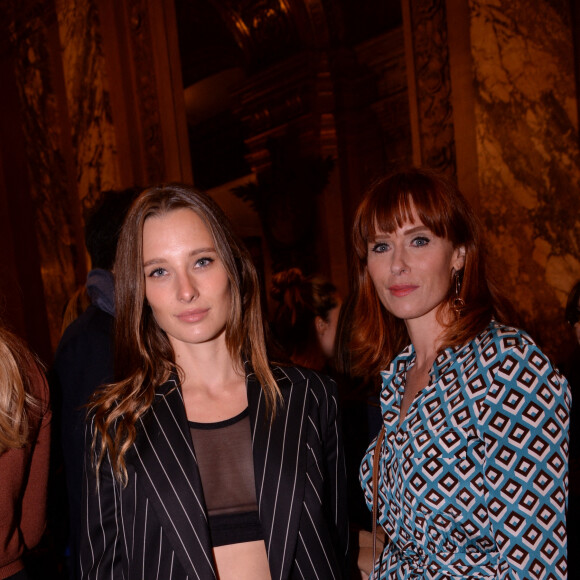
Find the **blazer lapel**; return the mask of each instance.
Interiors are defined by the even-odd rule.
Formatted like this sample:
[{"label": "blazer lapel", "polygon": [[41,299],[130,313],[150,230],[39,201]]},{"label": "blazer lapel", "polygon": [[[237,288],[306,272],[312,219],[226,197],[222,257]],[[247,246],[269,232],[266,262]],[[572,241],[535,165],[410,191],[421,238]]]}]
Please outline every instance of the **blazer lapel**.
[{"label": "blazer lapel", "polygon": [[306,397],[304,391],[305,385],[293,383],[281,369],[275,368],[274,372],[285,403],[278,407],[275,421],[271,424],[265,413],[265,399],[260,385],[252,372],[247,378],[248,400],[252,430],[254,466],[258,505],[273,580],[285,579],[289,577],[295,553],[303,501],[306,469],[306,427],[304,423],[307,418]]},{"label": "blazer lapel", "polygon": [[174,378],[157,390],[153,405],[140,421],[139,435],[134,447],[136,472],[171,544],[184,569],[191,578],[216,578],[211,549],[201,481],[188,427],[182,396]]}]

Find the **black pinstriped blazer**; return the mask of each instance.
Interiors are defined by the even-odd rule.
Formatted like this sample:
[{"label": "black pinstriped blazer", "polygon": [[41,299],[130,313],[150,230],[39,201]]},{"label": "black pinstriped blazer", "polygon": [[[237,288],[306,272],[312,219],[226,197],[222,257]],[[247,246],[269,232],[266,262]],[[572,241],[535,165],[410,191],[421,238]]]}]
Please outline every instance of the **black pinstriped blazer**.
[{"label": "black pinstriped blazer", "polygon": [[[129,483],[124,489],[114,480],[109,463],[103,463],[98,491],[93,469],[87,465],[85,471],[80,559],[83,579],[216,579],[201,482],[181,394],[174,379],[158,389],[153,406],[137,424],[138,434],[135,444],[127,455]],[[247,376],[247,384],[257,498],[272,579],[346,579],[346,555],[348,539],[348,522],[346,500],[346,478],[340,429],[337,420],[336,385],[329,379],[310,370],[293,367],[274,367],[274,373],[285,402],[271,425],[266,419],[263,392],[253,373]],[[89,450],[93,427],[89,421],[86,440]]]}]

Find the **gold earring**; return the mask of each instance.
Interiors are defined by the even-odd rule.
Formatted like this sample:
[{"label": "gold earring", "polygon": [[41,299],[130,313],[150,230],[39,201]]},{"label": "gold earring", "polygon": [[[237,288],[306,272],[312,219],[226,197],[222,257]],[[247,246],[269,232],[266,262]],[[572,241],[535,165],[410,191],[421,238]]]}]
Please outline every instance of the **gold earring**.
[{"label": "gold earring", "polygon": [[462,282],[460,278],[460,274],[457,272],[455,272],[454,277],[454,284],[455,288],[454,293],[454,297],[452,303],[452,307],[456,314],[459,319],[466,305],[464,300],[460,296]]}]

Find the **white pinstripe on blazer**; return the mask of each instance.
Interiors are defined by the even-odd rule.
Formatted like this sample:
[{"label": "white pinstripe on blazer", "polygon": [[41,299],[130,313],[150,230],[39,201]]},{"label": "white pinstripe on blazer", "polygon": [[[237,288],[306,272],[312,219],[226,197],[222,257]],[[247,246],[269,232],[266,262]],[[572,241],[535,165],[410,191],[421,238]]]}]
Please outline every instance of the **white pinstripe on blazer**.
[{"label": "white pinstripe on blazer", "polygon": [[[98,491],[93,468],[86,464],[83,498],[83,516],[80,553],[82,578],[88,580],[113,579],[216,579],[201,482],[180,390],[174,378],[159,388],[152,408],[137,422],[138,436],[127,456],[129,483],[124,489],[114,480],[109,462],[103,463]],[[337,396],[334,382],[310,370],[294,367],[274,367],[273,371],[285,401],[271,425],[265,416],[263,392],[253,373],[248,375],[247,382],[257,499],[272,579],[338,579],[346,577],[346,555],[348,539],[348,522],[346,500],[346,478],[341,436],[337,418]],[[92,425],[89,421],[86,436],[88,450],[92,439]]]}]

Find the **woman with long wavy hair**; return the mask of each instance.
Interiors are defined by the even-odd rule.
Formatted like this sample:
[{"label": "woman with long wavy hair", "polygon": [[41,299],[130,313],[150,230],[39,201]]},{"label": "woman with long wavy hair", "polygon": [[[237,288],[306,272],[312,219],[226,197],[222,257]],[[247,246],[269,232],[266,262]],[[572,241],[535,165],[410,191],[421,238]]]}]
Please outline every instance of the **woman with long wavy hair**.
[{"label": "woman with long wavy hair", "polygon": [[204,579],[343,578],[347,538],[344,459],[337,421],[336,387],[330,380],[312,371],[273,364],[267,358],[257,273],[248,253],[219,207],[209,196],[185,185],[172,184],[149,188],[133,204],[121,232],[115,265],[116,303],[115,383],[100,388],[90,404],[87,432],[87,456],[81,558],[82,578],[199,578]]},{"label": "woman with long wavy hair", "polygon": [[351,341],[354,371],[373,371],[382,375],[381,405],[384,424],[380,434],[370,445],[361,465],[360,476],[369,509],[376,505],[377,523],[385,530],[386,546],[369,571],[374,580],[421,578],[456,580],[481,579],[566,578],[566,534],[567,460],[570,399],[569,385],[527,333],[509,325],[510,309],[486,271],[483,238],[480,225],[471,207],[451,181],[428,170],[413,169],[392,174],[373,185],[358,208],[354,228],[355,267],[357,272],[355,319]]},{"label": "woman with long wavy hair", "polygon": [[19,338],[0,326],[0,579],[26,580],[27,576],[23,559],[26,551],[36,546],[41,539],[46,523],[46,505],[50,447],[50,423],[49,392],[45,378],[35,359]]}]

